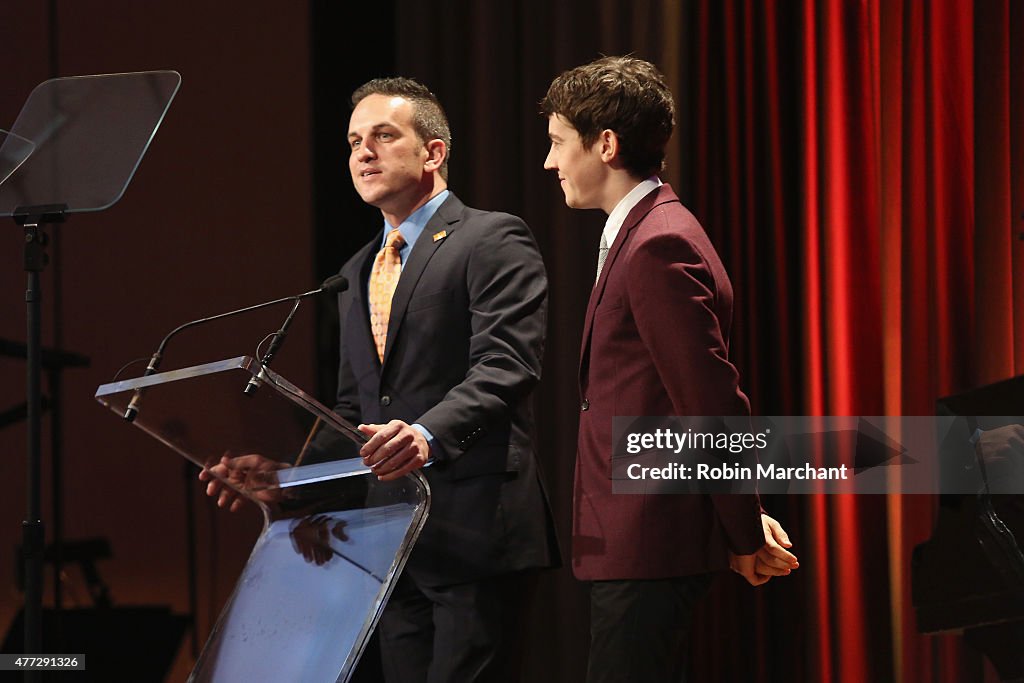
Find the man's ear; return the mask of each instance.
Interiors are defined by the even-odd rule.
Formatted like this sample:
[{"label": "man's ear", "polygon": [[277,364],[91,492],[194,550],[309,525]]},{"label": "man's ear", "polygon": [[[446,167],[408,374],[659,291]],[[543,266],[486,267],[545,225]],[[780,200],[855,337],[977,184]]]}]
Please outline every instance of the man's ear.
[{"label": "man's ear", "polygon": [[619,143],[617,134],[612,129],[604,129],[600,134],[596,143],[599,147],[600,159],[607,164],[619,158]]},{"label": "man's ear", "polygon": [[427,142],[425,145],[428,155],[424,163],[424,170],[433,172],[440,170],[444,163],[447,157],[447,148],[445,142],[440,139],[434,139]]}]

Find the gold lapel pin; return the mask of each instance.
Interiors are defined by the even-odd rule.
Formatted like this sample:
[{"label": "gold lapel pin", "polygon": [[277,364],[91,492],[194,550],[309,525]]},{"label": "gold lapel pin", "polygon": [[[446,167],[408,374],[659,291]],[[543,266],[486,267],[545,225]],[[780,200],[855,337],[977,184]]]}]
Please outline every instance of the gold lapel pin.
[{"label": "gold lapel pin", "polygon": [[446,237],[447,235],[447,230],[443,230],[434,234],[431,241],[436,242]]}]

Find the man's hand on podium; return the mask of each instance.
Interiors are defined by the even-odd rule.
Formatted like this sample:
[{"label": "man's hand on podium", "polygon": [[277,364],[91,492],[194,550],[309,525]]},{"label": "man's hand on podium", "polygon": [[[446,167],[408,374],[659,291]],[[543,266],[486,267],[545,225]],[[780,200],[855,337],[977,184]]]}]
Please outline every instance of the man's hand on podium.
[{"label": "man's hand on podium", "polygon": [[229,452],[224,454],[216,464],[206,466],[198,475],[199,480],[207,483],[206,494],[211,497],[217,497],[217,506],[235,512],[244,506],[245,497],[239,494],[244,492],[254,499],[266,503],[273,503],[281,500],[283,493],[276,485],[278,481],[276,472],[291,466],[257,454],[233,455]]},{"label": "man's hand on podium", "polygon": [[381,481],[392,481],[424,466],[430,459],[430,447],[422,432],[401,420],[393,420],[385,424],[360,424],[358,430],[369,438],[360,451],[364,464],[372,469]]}]

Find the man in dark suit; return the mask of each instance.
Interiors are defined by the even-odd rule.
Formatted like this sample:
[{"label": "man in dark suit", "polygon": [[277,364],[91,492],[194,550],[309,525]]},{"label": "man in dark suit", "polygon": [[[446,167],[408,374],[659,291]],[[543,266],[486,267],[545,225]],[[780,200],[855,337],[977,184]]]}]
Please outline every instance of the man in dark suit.
[{"label": "man in dark suit", "polygon": [[657,176],[674,123],[674,104],[664,78],[652,64],[632,57],[606,57],[556,77],[542,103],[551,144],[544,168],[557,171],[568,207],[599,208],[608,214],[598,257],[598,273],[585,318],[579,373],[581,408],[574,489],[572,566],[578,579],[591,581],[591,650],[587,681],[648,681],[662,683],[683,680],[685,666],[678,653],[685,650],[694,603],[709,585],[711,572],[730,567],[755,586],[798,567],[787,536],[775,520],[762,514],[757,495],[616,495],[611,492],[612,418],[616,416],[746,416],[750,407],[728,353],[733,298],[731,286],[722,263],[701,226]]},{"label": "man in dark suit", "polygon": [[516,669],[502,661],[502,647],[510,635],[501,631],[514,609],[521,572],[558,563],[552,522],[530,438],[532,426],[530,395],[539,378],[546,320],[546,275],[541,257],[528,227],[517,217],[467,208],[447,187],[447,164],[451,141],[445,114],[433,93],[409,78],[374,79],[355,91],[348,133],[351,179],[363,200],[381,210],[384,229],[340,269],[351,285],[339,298],[341,345],[337,412],[370,437],[360,453],[382,480],[393,480],[421,467],[432,489],[429,518],[378,626],[386,676],[389,683],[497,681]]},{"label": "man in dark suit", "polygon": [[[552,519],[531,442],[531,392],[539,380],[546,322],[547,276],[536,244],[524,221],[512,215],[468,209],[447,187],[447,166],[451,140],[447,119],[437,98],[420,83],[403,77],[372,80],[355,91],[348,133],[351,180],[363,200],[381,210],[384,229],[340,269],[350,287],[339,295],[340,359],[336,411],[369,437],[359,453],[381,480],[392,481],[421,468],[431,488],[430,514],[378,624],[385,678],[390,683],[460,683],[518,680],[518,663],[510,652],[531,570],[559,563]],[[233,469],[227,460],[199,474],[221,507],[239,508],[242,498],[221,483]]]}]

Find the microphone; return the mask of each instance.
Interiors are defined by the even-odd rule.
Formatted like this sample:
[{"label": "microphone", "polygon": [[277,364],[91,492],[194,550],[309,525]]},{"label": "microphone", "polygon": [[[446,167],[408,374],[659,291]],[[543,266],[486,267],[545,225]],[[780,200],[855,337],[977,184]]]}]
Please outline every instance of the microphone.
[{"label": "microphone", "polygon": [[[259,361],[261,366],[260,373],[251,377],[243,391],[247,395],[252,395],[260,385],[259,375],[270,363],[283,343],[289,328],[301,302],[301,297],[296,299],[291,310],[279,330],[274,334],[267,351]],[[348,282],[346,278],[340,275],[336,275],[324,281],[319,291],[325,293],[339,293],[348,289]]]},{"label": "microphone", "polygon": [[[313,296],[323,293],[337,293],[348,289],[348,281],[344,276],[335,275],[328,278],[316,289],[294,296],[286,297],[188,322],[179,326],[166,335],[151,358],[142,377],[156,373],[162,360],[165,349],[169,341],[180,332],[191,327],[216,320],[260,309],[293,300],[294,304],[291,314],[279,334],[285,331],[301,300]],[[127,421],[131,422],[137,416],[142,395],[142,389],[137,389],[128,405],[123,417]],[[279,341],[277,347],[281,346]]]}]

